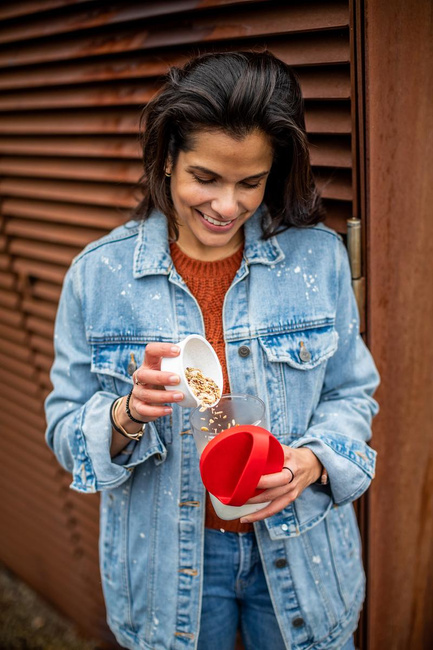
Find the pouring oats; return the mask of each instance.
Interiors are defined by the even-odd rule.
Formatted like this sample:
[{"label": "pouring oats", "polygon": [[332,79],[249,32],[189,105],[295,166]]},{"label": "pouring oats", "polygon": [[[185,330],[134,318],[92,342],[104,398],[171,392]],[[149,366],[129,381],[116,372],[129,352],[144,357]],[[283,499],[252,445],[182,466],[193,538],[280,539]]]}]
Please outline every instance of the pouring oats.
[{"label": "pouring oats", "polygon": [[202,407],[207,408],[215,404],[220,399],[221,395],[220,389],[216,383],[212,378],[205,376],[199,368],[187,367],[185,371],[185,377],[189,387],[198,400]]}]

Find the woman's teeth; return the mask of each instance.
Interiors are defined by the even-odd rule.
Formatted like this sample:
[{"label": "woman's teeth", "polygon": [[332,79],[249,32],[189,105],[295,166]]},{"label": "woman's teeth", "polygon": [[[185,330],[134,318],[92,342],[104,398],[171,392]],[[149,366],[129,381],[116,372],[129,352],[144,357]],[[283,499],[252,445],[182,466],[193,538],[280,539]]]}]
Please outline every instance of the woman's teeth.
[{"label": "woman's teeth", "polygon": [[205,220],[214,225],[219,226],[226,226],[230,224],[233,220],[223,222],[219,221],[216,220],[210,217],[199,211],[201,215]]}]

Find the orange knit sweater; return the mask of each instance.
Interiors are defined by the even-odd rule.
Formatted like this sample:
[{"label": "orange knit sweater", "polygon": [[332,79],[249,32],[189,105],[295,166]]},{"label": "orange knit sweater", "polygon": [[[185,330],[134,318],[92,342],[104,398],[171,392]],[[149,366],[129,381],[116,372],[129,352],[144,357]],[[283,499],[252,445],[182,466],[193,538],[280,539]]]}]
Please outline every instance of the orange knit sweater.
[{"label": "orange knit sweater", "polygon": [[[198,302],[203,315],[206,337],[217,354],[223,370],[224,384],[223,393],[229,393],[230,389],[225,356],[225,348],[223,334],[222,312],[225,295],[232,282],[241,263],[243,252],[243,247],[227,258],[221,260],[210,262],[192,259],[182,252],[176,243],[169,245],[173,262],[177,270]],[[239,520],[227,521],[221,519],[216,515],[208,494],[206,492],[206,515],[205,526],[209,528],[222,529],[233,532],[248,532],[253,530],[252,524],[241,524]]]}]

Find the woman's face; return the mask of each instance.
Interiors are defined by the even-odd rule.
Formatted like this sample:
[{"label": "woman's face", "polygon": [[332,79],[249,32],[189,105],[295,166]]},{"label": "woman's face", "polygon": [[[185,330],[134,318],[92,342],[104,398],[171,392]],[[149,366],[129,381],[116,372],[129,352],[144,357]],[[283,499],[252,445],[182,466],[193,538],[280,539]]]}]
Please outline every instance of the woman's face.
[{"label": "woman's face", "polygon": [[186,152],[180,151],[175,165],[171,170],[171,195],[179,226],[179,236],[178,243],[181,249],[192,258],[211,261],[224,258],[235,252],[241,244],[243,239],[242,225],[251,217],[263,200],[266,183],[273,161],[273,151],[268,137],[262,131],[255,131],[241,140],[236,140],[222,131],[199,131],[194,134],[192,150]]}]

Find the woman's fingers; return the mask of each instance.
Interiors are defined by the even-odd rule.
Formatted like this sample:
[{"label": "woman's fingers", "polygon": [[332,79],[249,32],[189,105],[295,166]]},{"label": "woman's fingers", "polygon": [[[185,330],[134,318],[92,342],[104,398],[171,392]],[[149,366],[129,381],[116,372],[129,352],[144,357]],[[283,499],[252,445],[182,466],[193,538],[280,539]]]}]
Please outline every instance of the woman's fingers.
[{"label": "woman's fingers", "polygon": [[166,357],[176,357],[180,352],[180,348],[174,344],[166,343],[150,343],[146,346],[143,364],[134,372],[133,379],[134,384],[130,402],[132,413],[142,420],[150,421],[171,413],[173,408],[169,404],[181,401],[184,396],[182,392],[174,390],[161,390],[169,385],[174,387],[180,382],[180,378],[177,374],[161,371],[161,358]]},{"label": "woman's fingers", "polygon": [[171,414],[173,409],[167,405],[154,405],[139,403],[134,409],[134,413],[138,414],[138,419],[140,419],[144,422],[148,422],[163,416]]},{"label": "woman's fingers", "polygon": [[[292,474],[286,469],[281,470],[283,471],[272,474],[262,475],[257,486],[258,489],[268,489],[281,486],[286,486],[292,483]],[[296,477],[296,473],[293,468],[292,471]]]},{"label": "woman's fingers", "polygon": [[183,398],[183,394],[179,393],[173,397],[171,392],[164,392],[156,390],[157,391],[149,391],[150,399],[145,401],[136,398],[133,392],[130,403],[130,406],[133,416],[143,421],[149,421],[172,413],[172,408],[168,402],[178,401]]},{"label": "woman's fingers", "polygon": [[250,504],[262,503],[264,502],[273,500],[277,498],[286,494],[290,494],[293,500],[295,499],[297,494],[297,490],[296,486],[290,486],[290,488],[286,485],[282,486],[264,490],[261,494],[251,498],[248,502]]},{"label": "woman's fingers", "polygon": [[160,369],[161,358],[166,357],[175,357],[179,355],[180,351],[179,346],[169,343],[160,343],[156,342],[147,344],[145,350],[144,361],[143,365],[155,369]]},{"label": "woman's fingers", "polygon": [[149,387],[135,386],[132,393],[130,408],[132,408],[134,413],[138,414],[138,419],[155,419],[171,413],[173,408],[168,404],[178,402],[182,400],[184,396],[182,392],[178,391],[165,391]]},{"label": "woman's fingers", "polygon": [[146,386],[143,387],[139,386],[134,389],[133,396],[139,401],[145,402],[149,404],[156,404],[156,405],[168,402],[176,402],[180,401],[184,398],[184,394],[179,391],[166,391],[156,390]]},{"label": "woman's fingers", "polygon": [[161,387],[178,384],[180,380],[179,376],[176,374],[148,368],[142,364],[134,373],[133,379],[134,383],[139,382],[138,386],[143,385],[161,386]]},{"label": "woman's fingers", "polygon": [[246,517],[241,518],[241,523],[247,523],[262,520],[275,514],[281,511],[293,500],[289,498],[287,494],[286,494],[274,500],[266,507],[261,509],[255,513],[250,514]]}]

